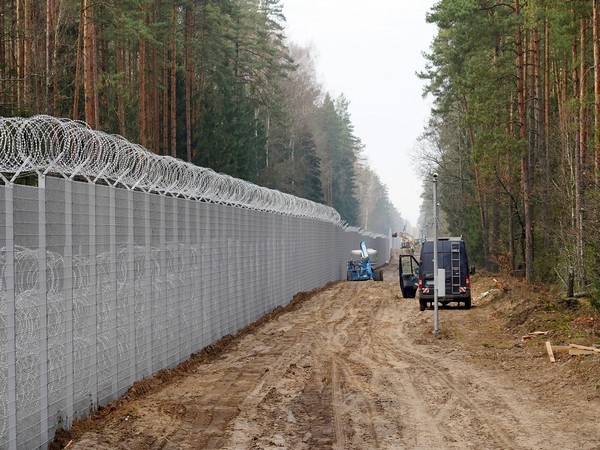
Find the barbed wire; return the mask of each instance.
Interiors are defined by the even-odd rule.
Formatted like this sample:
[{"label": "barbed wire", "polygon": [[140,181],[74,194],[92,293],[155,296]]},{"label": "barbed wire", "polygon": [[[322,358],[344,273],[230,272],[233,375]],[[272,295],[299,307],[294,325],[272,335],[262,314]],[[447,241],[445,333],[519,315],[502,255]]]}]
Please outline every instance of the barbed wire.
[{"label": "barbed wire", "polygon": [[18,175],[34,171],[42,173],[60,174],[65,177],[83,176],[90,182],[104,181],[114,186],[123,186],[127,188],[239,207],[319,220],[342,225],[340,215],[334,208],[272,189],[267,188],[171,157],[154,154],[141,146],[130,142],[121,136],[93,130],[83,122],[41,115],[28,118],[16,117],[0,117],[0,173]]}]

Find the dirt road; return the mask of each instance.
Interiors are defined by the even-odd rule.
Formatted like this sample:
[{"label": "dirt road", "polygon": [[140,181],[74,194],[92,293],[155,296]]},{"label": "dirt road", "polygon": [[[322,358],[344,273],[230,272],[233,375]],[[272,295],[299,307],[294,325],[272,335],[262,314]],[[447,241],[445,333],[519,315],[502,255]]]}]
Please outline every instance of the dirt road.
[{"label": "dirt road", "polygon": [[77,425],[69,449],[327,449],[600,449],[600,402],[597,394],[587,397],[569,387],[543,353],[513,346],[492,318],[487,319],[480,288],[474,282],[474,307],[469,311],[451,308],[440,311],[441,335],[436,339],[432,333],[432,311],[419,312],[418,301],[402,299],[398,288],[396,266],[390,266],[384,273],[384,282],[339,282],[295,303],[294,307],[235,339],[225,351],[187,368],[187,376],[176,376],[142,396],[132,393],[129,399],[102,411],[97,418]]}]

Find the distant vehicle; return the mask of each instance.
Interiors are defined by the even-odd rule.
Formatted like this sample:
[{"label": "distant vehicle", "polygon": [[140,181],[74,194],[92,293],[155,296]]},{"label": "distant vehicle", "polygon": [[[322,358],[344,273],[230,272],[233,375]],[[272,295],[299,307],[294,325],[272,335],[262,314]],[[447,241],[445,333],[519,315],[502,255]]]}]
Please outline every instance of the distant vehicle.
[{"label": "distant vehicle", "polygon": [[[437,299],[443,306],[451,302],[462,303],[467,310],[471,307],[470,272],[465,243],[461,237],[444,237],[438,239],[438,269],[445,269],[445,296]],[[420,258],[419,262],[411,255],[401,255],[399,263],[399,275],[402,292],[405,298],[415,298],[417,291],[419,296],[419,304],[421,312],[434,301],[433,250],[433,240],[426,240],[421,243]]]},{"label": "distant vehicle", "polygon": [[400,240],[400,248],[404,249],[407,248],[412,248],[413,246],[414,238],[409,234],[405,232],[396,232],[392,233],[392,238],[399,238]]}]

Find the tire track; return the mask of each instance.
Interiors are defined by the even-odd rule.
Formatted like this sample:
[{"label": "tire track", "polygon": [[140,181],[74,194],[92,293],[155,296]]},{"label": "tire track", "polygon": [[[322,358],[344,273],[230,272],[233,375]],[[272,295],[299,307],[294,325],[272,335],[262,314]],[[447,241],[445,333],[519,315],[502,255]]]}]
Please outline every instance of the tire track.
[{"label": "tire track", "polygon": [[[344,398],[354,408],[348,412],[347,406],[344,412],[340,413],[348,416],[349,427],[355,437],[361,436],[363,445],[355,448],[396,448],[399,444],[398,440],[393,441],[393,445],[389,443],[390,433],[397,434],[402,427],[405,431],[412,429],[404,424],[397,424],[400,417],[404,423],[408,414],[416,417],[410,421],[414,424],[424,424],[420,429],[402,440],[402,447],[409,448],[422,447],[425,442],[433,443],[431,448],[442,448],[444,441],[441,432],[435,427],[431,429],[431,418],[418,401],[410,402],[410,412],[406,412],[406,402],[397,400],[399,390],[397,382],[389,382],[397,376],[396,368],[384,360],[370,357],[379,344],[374,337],[374,330],[381,327],[380,318],[376,310],[393,308],[396,304],[379,296],[368,295],[370,286],[364,284],[366,292],[359,296],[352,293],[338,300],[339,307],[348,310],[348,319],[337,323],[334,331],[337,336],[333,341],[339,350],[338,356],[335,360],[344,384]],[[367,371],[373,380],[372,372],[379,374],[375,383],[356,383]],[[419,398],[410,384],[402,388],[410,393],[404,397]],[[381,382],[387,383],[388,389],[380,389]],[[350,295],[358,299],[354,302],[348,302]],[[341,424],[336,430],[341,434]],[[351,442],[348,448],[354,448]],[[412,411],[416,404],[416,412]]]},{"label": "tire track", "polygon": [[339,369],[335,358],[334,360],[333,358],[331,370],[332,402],[331,404],[332,408],[332,415],[334,423],[334,433],[335,439],[333,448],[337,450],[343,450],[347,449],[346,438],[342,408],[344,400],[340,385],[339,376]]},{"label": "tire track", "polygon": [[[470,426],[484,432],[495,448],[520,448],[514,440],[508,437],[514,435],[514,427],[518,425],[518,421],[514,417],[514,411],[501,394],[488,385],[479,391],[485,392],[484,398],[477,401],[472,400],[472,392],[461,387],[462,383],[457,381],[448,367],[443,365],[443,361],[439,358],[433,359],[429,354],[416,350],[419,346],[406,346],[401,350],[391,346],[380,336],[380,344],[398,359],[410,364],[409,376],[416,392],[429,392],[425,395],[417,394],[425,404],[428,399],[440,398],[440,392],[446,393],[448,399],[454,399],[454,408],[453,413],[468,411],[464,416],[469,418]],[[436,403],[429,402],[432,408],[432,418],[441,426],[444,421],[437,418],[447,419],[447,413],[451,407],[446,400],[440,405],[439,399]],[[477,373],[470,373],[465,365],[459,372],[461,380],[477,379]],[[408,336],[404,333],[403,326],[407,318],[403,318],[403,322],[398,329],[398,338],[402,341],[408,341]],[[469,437],[468,430],[464,437]],[[528,430],[521,430],[523,434]]]},{"label": "tire track", "polygon": [[[471,401],[469,392],[459,387],[448,368],[442,365],[439,358],[432,359],[430,355],[415,350],[418,346],[413,345],[403,328],[410,317],[403,313],[398,320],[390,320],[389,313],[385,308],[380,308],[369,329],[373,331],[373,347],[378,347],[386,350],[372,355],[378,362],[394,367],[397,371],[398,377],[388,379],[389,383],[402,393],[402,397],[412,416],[411,422],[415,429],[412,442],[405,441],[407,445],[423,446],[426,442],[433,448],[441,448],[456,439],[455,435],[448,432],[446,425],[449,416],[456,415],[457,410],[469,410],[474,426],[484,430],[496,448],[515,448],[515,443],[506,437],[511,430],[497,425],[492,416],[475,402]],[[390,341],[403,345],[391,345]],[[500,396],[496,395],[494,399],[496,403]]]}]

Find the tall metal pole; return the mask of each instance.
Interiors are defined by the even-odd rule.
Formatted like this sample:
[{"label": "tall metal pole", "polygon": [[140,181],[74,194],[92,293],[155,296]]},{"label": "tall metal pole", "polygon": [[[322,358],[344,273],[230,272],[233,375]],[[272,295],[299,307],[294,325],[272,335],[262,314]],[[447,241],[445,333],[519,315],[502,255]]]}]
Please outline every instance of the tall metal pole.
[{"label": "tall metal pole", "polygon": [[[433,219],[434,223],[433,232],[433,258],[434,292],[434,335],[438,337],[439,331],[439,317],[438,294],[438,285],[440,281],[438,275],[438,215],[437,192],[437,184],[438,174],[434,172],[433,177]],[[445,283],[445,280],[441,281]]]}]

